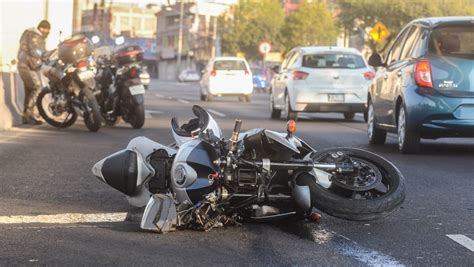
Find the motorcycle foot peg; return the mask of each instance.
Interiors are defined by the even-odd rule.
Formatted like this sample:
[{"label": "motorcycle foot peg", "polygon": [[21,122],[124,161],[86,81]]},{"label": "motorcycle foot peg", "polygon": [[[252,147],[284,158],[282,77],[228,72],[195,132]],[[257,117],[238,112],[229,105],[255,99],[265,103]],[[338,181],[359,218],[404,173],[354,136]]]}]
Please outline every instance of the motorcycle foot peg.
[{"label": "motorcycle foot peg", "polygon": [[320,222],[321,218],[322,218],[321,213],[317,212],[312,212],[309,217],[311,221],[318,223]]}]

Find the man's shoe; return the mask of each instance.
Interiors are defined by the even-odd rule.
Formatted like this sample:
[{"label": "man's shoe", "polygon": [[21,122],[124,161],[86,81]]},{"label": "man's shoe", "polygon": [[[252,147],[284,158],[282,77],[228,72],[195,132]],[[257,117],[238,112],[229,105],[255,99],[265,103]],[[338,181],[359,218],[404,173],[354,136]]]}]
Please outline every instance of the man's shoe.
[{"label": "man's shoe", "polygon": [[42,125],[42,121],[40,120],[38,120],[33,117],[26,117],[28,118],[23,118],[23,124],[41,125]]}]

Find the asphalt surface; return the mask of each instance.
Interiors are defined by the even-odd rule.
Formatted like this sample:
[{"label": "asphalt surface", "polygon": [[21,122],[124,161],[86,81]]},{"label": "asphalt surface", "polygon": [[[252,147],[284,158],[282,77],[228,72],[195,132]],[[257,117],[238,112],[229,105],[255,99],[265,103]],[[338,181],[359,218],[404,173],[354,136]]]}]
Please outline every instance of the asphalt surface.
[{"label": "asphalt surface", "polygon": [[373,222],[350,222],[324,215],[320,223],[304,222],[283,222],[272,224],[246,224],[242,226],[216,229],[209,232],[182,231],[161,235],[140,230],[138,222],[132,216],[122,221],[102,222],[10,222],[11,216],[41,216],[45,215],[121,213],[138,214],[142,211],[130,206],[123,195],[94,178],[91,172],[92,165],[102,158],[125,147],[131,138],[142,135],[164,144],[173,143],[169,127],[171,117],[176,116],[183,123],[192,116],[191,105],[199,104],[208,109],[220,124],[225,135],[229,136],[235,118],[243,119],[243,130],[260,127],[284,131],[286,122],[282,120],[270,120],[268,95],[255,92],[251,103],[238,102],[237,97],[219,98],[212,102],[200,102],[197,84],[183,84],[153,81],[146,95],[147,120],[143,129],[135,130],[123,122],[112,128],[103,128],[97,133],[88,132],[80,120],[71,128],[59,130],[46,125],[38,126],[24,126],[0,133],[0,265],[160,265],[251,265],[374,266],[386,265],[427,266],[474,266],[474,252],[446,235],[462,235],[468,243],[474,239],[474,139],[457,139],[423,140],[420,155],[402,155],[398,153],[395,136],[389,136],[386,146],[367,146],[366,125],[359,114],[354,121],[344,121],[342,114],[304,114],[297,124],[297,134],[317,149],[341,146],[363,148],[377,153],[393,162],[405,176],[407,184],[407,198],[400,210],[382,220]]}]

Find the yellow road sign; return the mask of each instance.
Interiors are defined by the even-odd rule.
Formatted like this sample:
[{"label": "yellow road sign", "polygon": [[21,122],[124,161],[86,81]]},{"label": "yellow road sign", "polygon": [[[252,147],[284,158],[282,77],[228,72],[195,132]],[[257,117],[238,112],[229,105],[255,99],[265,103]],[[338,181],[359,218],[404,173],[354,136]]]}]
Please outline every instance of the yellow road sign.
[{"label": "yellow road sign", "polygon": [[370,33],[371,38],[376,42],[380,42],[386,39],[390,34],[387,27],[382,23],[381,22],[377,22],[373,27]]},{"label": "yellow road sign", "polygon": [[281,53],[277,52],[269,52],[271,53],[266,53],[264,56],[264,60],[270,62],[279,62],[283,61],[281,59]]}]

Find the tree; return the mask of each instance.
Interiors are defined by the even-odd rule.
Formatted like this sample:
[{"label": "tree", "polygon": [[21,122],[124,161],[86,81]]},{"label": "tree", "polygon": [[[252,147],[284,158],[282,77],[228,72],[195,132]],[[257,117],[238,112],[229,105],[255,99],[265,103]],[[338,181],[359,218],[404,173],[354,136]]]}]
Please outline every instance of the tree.
[{"label": "tree", "polygon": [[325,4],[316,2],[312,2],[310,3],[306,2],[301,5],[299,9],[291,14],[286,18],[285,23],[281,31],[282,40],[288,50],[296,46],[321,45],[331,45],[335,43],[337,37],[338,31],[331,13]]},{"label": "tree", "polygon": [[258,51],[258,46],[260,42],[265,41],[271,42],[274,49],[279,49],[281,46],[279,42],[279,38],[280,30],[284,22],[284,13],[278,0],[240,0],[238,5],[232,7],[231,12],[231,17],[224,16],[220,17],[219,32],[221,36],[223,53],[234,55],[238,52],[244,52],[248,58],[256,58],[259,56]]},{"label": "tree", "polygon": [[339,18],[339,22],[346,32],[352,32],[354,28],[364,28],[373,26],[378,20],[386,25],[391,33],[390,38],[385,43],[379,44],[379,49],[384,46],[393,39],[404,26],[409,22],[417,18],[441,16],[474,16],[474,2],[471,0],[399,0],[395,1],[391,0],[337,0],[341,10]]}]

